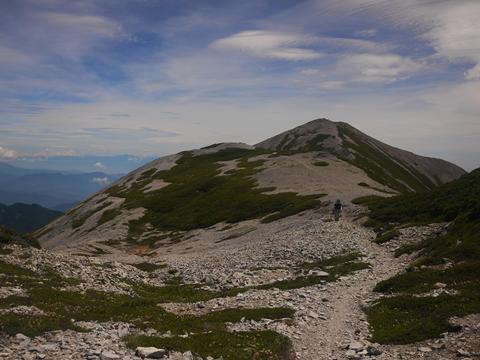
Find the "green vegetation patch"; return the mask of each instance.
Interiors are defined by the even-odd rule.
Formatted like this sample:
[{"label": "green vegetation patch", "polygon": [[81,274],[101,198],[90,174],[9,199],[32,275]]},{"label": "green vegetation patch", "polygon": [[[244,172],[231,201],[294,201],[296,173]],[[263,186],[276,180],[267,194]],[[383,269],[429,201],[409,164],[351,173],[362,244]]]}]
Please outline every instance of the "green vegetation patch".
[{"label": "green vegetation patch", "polygon": [[141,336],[127,336],[126,341],[128,346],[133,349],[139,346],[152,346],[166,349],[172,351],[179,351],[184,352],[190,350],[197,356],[205,357],[210,356],[227,360],[249,360],[253,359],[260,360],[284,360],[291,359],[292,347],[290,340],[285,336],[272,331],[230,332],[216,332],[191,335],[185,338],[175,337],[168,338]]},{"label": "green vegetation patch", "polygon": [[[67,279],[62,277],[52,269],[46,268],[39,273],[0,261],[0,286],[20,286],[27,292],[27,296],[11,296],[0,299],[0,308],[6,309],[15,306],[36,306],[47,314],[43,316],[29,316],[13,314],[3,314],[0,318],[0,333],[12,335],[19,333],[34,337],[48,331],[71,329],[77,331],[86,331],[75,325],[75,321],[94,321],[103,322],[110,321],[131,323],[142,329],[153,328],[160,332],[170,331],[175,335],[189,333],[193,336],[224,340],[221,344],[214,341],[209,344],[218,356],[226,358],[239,351],[243,354],[251,354],[251,349],[260,356],[280,356],[290,344],[288,338],[274,332],[245,332],[240,335],[226,332],[226,323],[235,323],[243,319],[259,321],[263,319],[279,320],[293,317],[295,310],[283,308],[226,309],[199,316],[187,315],[182,316],[167,312],[162,307],[158,306],[159,302],[207,299],[219,294],[206,291],[190,285],[182,285],[159,287],[144,285],[133,286],[136,296],[89,290],[83,293],[61,290],[67,285],[77,283],[76,279]],[[187,350],[201,351],[197,344],[191,344],[187,338],[185,345]],[[129,344],[133,343],[135,337],[130,337]],[[233,294],[225,292],[220,295],[228,295]],[[282,343],[285,347],[279,347]]]},{"label": "green vegetation patch", "polygon": [[459,295],[441,295],[437,297],[417,297],[409,295],[401,295],[383,299],[371,307],[367,311],[369,322],[374,331],[372,340],[379,343],[400,344],[405,344],[438,337],[445,332],[451,331],[452,327],[447,320],[453,316],[465,316],[469,314],[480,312],[480,285],[478,281],[475,286],[463,289]]},{"label": "green vegetation patch", "polygon": [[120,210],[116,208],[114,209],[109,209],[104,211],[99,219],[97,223],[97,226],[99,226],[114,219],[115,218],[119,215],[121,214],[121,210]]},{"label": "green vegetation patch", "polygon": [[130,264],[133,266],[137,268],[142,271],[147,272],[153,272],[159,269],[162,269],[167,267],[167,265],[165,264],[158,264],[146,262],[141,262],[143,263]]},{"label": "green vegetation patch", "polygon": [[391,240],[400,236],[400,232],[396,229],[392,229],[392,230],[385,231],[387,232],[377,234],[375,241],[378,244],[383,244],[388,242]]},{"label": "green vegetation patch", "polygon": [[[264,194],[273,188],[258,188],[252,176],[260,170],[264,160],[250,161],[253,157],[266,153],[262,150],[253,150],[230,148],[211,154],[195,156],[191,153],[184,153],[175,166],[169,170],[157,172],[153,178],[137,182],[129,189],[115,187],[110,189],[111,195],[125,198],[124,208],[146,208],[146,214],[139,220],[130,222],[130,236],[134,237],[144,233],[147,222],[162,231],[184,231],[209,227],[221,222],[232,223],[258,218],[265,218],[264,221],[271,221],[297,213],[320,205],[319,195],[300,196],[294,193]],[[163,180],[170,184],[160,189],[146,193],[141,190],[154,178]],[[220,162],[238,159],[238,168],[220,177]]]},{"label": "green vegetation patch", "polygon": [[75,229],[83,225],[86,221],[89,218],[94,214],[100,211],[113,204],[113,202],[108,201],[103,203],[99,206],[87,212],[81,216],[72,221],[72,228]]},{"label": "green vegetation patch", "polygon": [[143,297],[150,297],[158,303],[166,303],[170,302],[183,303],[206,301],[216,298],[228,297],[237,295],[239,293],[248,291],[250,288],[235,288],[219,291],[215,291],[203,289],[199,284],[181,284],[180,281],[171,281],[171,284],[159,287],[145,284],[134,284],[133,288],[136,293]]},{"label": "green vegetation patch", "polygon": [[258,289],[263,289],[278,288],[282,290],[296,289],[319,284],[326,282],[335,282],[340,276],[344,276],[357,271],[369,268],[369,264],[358,260],[362,255],[358,253],[351,253],[349,254],[342,255],[316,261],[303,263],[298,266],[298,270],[305,272],[309,270],[321,270],[327,272],[329,276],[304,275],[291,279],[283,280],[255,287]]},{"label": "green vegetation patch", "polygon": [[[407,245],[397,250],[396,255],[417,252],[418,256],[407,271],[377,284],[375,291],[391,294],[395,296],[382,299],[368,310],[369,321],[373,329],[373,337],[376,341],[384,343],[407,343],[439,336],[450,329],[448,319],[453,316],[462,316],[480,312],[480,170],[476,170],[462,178],[428,192],[414,195],[404,195],[387,199],[369,202],[370,216],[369,225],[379,231],[403,224],[426,224],[436,222],[451,222],[446,234],[428,238],[416,244]],[[414,295],[431,291],[437,282],[446,284],[446,290],[454,290],[451,294],[443,294],[437,297],[427,295],[419,297]]]},{"label": "green vegetation patch", "polygon": [[8,255],[14,252],[13,251],[12,249],[5,248],[0,246],[0,255]]}]

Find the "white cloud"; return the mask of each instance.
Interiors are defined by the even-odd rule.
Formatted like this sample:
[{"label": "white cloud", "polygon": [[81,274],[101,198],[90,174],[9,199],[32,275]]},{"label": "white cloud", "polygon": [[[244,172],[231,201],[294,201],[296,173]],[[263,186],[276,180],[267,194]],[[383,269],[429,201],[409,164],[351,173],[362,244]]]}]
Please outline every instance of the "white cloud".
[{"label": "white cloud", "polygon": [[120,34],[120,27],[112,21],[104,17],[93,15],[82,15],[54,12],[46,12],[38,14],[38,16],[52,26],[60,28],[67,31],[79,32],[85,34],[89,34],[106,37],[110,37]]},{"label": "white cloud", "polygon": [[422,65],[411,59],[393,54],[384,54],[380,55],[374,54],[353,54],[342,57],[339,61],[337,65],[340,73],[346,74],[350,75],[350,81],[363,82],[374,82],[389,83],[407,78],[420,69]]},{"label": "white cloud", "polygon": [[0,146],[0,159],[5,159],[9,160],[14,159],[18,157],[18,153],[14,150]]},{"label": "white cloud", "polygon": [[94,164],[94,168],[95,167],[99,169],[105,169],[105,165],[101,162],[97,162]]},{"label": "white cloud", "polygon": [[431,8],[435,13],[433,27],[422,36],[431,42],[437,53],[439,55],[453,61],[467,61],[476,64],[464,75],[470,80],[480,78],[480,3],[476,1],[457,1],[450,3],[445,3]]},{"label": "white cloud", "polygon": [[311,45],[316,41],[315,37],[303,34],[289,33],[260,30],[250,30],[248,31],[243,31],[221,39],[219,39],[212,43],[212,47],[217,49],[234,50],[239,50],[261,58],[266,58],[295,61],[306,60],[312,60],[320,58],[322,54],[314,50],[299,46]]},{"label": "white cloud", "polygon": [[94,177],[92,180],[93,183],[96,183],[102,185],[108,185],[112,182],[106,177],[101,177],[103,178],[98,177]]}]

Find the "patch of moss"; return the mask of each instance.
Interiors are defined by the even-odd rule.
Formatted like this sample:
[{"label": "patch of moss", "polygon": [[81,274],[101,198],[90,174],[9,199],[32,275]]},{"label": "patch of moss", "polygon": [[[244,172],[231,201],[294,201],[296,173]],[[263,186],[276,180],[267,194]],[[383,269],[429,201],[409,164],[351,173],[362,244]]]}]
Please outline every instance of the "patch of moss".
[{"label": "patch of moss", "polygon": [[162,264],[158,264],[146,262],[141,262],[143,263],[130,264],[133,266],[137,268],[142,271],[149,272],[153,272],[159,269],[165,268],[168,265]]},{"label": "patch of moss", "polygon": [[450,331],[452,328],[448,321],[451,316],[462,316],[480,312],[480,285],[477,281],[476,285],[464,290],[458,295],[441,295],[437,297],[417,297],[409,295],[400,295],[383,299],[369,308],[367,311],[369,323],[373,330],[372,340],[379,343],[398,344],[406,344],[432,338],[439,337],[442,333]]},{"label": "patch of moss", "polygon": [[168,338],[141,336],[129,336],[125,339],[129,347],[133,349],[139,346],[152,346],[173,351],[179,351],[183,352],[191,350],[195,355],[205,357],[210,356],[227,360],[248,360],[252,359],[261,360],[286,360],[291,359],[292,350],[292,346],[290,341],[287,337],[272,331],[228,332],[223,331],[221,332],[215,332],[191,335],[185,338],[175,337]]},{"label": "patch of moss", "polygon": [[97,226],[99,226],[114,219],[115,218],[119,215],[121,214],[121,210],[120,210],[116,208],[114,209],[109,209],[104,211],[101,216],[97,223]]},{"label": "patch of moss", "polygon": [[5,248],[0,246],[0,255],[8,255],[14,252],[13,251],[12,249]]},{"label": "patch of moss", "polygon": [[82,226],[86,221],[89,218],[96,213],[104,209],[114,203],[112,202],[108,201],[103,203],[95,208],[87,212],[81,216],[77,218],[72,221],[72,229],[75,229]]},{"label": "patch of moss", "polygon": [[262,285],[255,287],[258,289],[263,289],[278,288],[282,290],[296,289],[319,284],[326,282],[335,282],[340,276],[344,276],[357,271],[369,268],[369,264],[358,260],[361,254],[357,253],[348,254],[337,256],[312,262],[301,263],[298,267],[299,270],[311,270],[318,269],[327,272],[329,276],[304,275],[291,279],[273,282],[273,283]]},{"label": "patch of moss", "polygon": [[368,204],[385,198],[377,195],[366,195],[368,196],[364,196],[356,198],[352,200],[352,203],[358,205],[368,205]]},{"label": "patch of moss", "polygon": [[400,236],[400,232],[398,230],[394,229],[387,231],[386,232],[377,234],[375,241],[378,244],[382,244],[386,243],[395,238],[399,236]]}]

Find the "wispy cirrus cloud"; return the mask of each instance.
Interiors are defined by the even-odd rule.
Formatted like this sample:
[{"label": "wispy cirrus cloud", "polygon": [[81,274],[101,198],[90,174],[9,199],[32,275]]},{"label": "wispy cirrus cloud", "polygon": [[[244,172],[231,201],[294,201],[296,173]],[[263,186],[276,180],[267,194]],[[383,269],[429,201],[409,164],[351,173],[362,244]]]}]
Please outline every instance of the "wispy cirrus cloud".
[{"label": "wispy cirrus cloud", "polygon": [[422,64],[409,58],[400,56],[395,54],[354,54],[342,56],[337,65],[338,71],[347,76],[349,82],[359,82],[374,83],[378,82],[383,83],[389,83],[408,78],[421,69],[422,69]]},{"label": "wispy cirrus cloud", "polygon": [[[404,127],[395,134],[407,134],[413,127],[405,118],[416,116],[410,109],[413,102],[419,122],[431,131],[433,122],[451,118],[458,133],[450,139],[446,135],[447,127],[438,127],[429,144],[435,149],[435,139],[449,139],[441,144],[442,149],[468,144],[458,139],[472,134],[474,115],[480,113],[480,95],[479,3],[473,0],[439,1],[343,0],[266,1],[244,3],[236,1],[118,1],[20,0],[0,3],[1,37],[0,42],[0,141],[4,147],[25,154],[41,153],[46,149],[72,149],[76,152],[158,154],[229,139],[254,142],[271,133],[319,116],[354,122],[374,131],[380,126],[367,127],[375,116],[392,126]],[[384,105],[375,112],[371,109],[380,96]],[[412,145],[411,150],[424,148],[425,138]],[[407,144],[413,137],[404,135]],[[385,125],[383,134],[390,136]]]},{"label": "wispy cirrus cloud", "polygon": [[312,60],[320,58],[322,54],[312,49],[305,47],[312,44],[316,41],[315,37],[303,34],[300,34],[262,30],[249,30],[236,33],[230,36],[214,41],[211,46],[216,49],[231,50],[242,51],[257,57],[274,59],[295,61],[308,60]]}]

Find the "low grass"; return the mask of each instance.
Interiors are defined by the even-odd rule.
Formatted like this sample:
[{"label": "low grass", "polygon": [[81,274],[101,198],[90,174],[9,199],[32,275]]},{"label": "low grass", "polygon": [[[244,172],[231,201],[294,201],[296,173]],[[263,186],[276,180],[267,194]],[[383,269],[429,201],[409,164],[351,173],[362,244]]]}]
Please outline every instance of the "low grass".
[{"label": "low grass", "polygon": [[87,212],[81,216],[74,219],[71,226],[74,229],[81,227],[86,221],[89,218],[96,213],[104,209],[112,204],[113,202],[108,201],[103,203],[95,208]]},{"label": "low grass", "polygon": [[11,249],[5,248],[1,246],[0,247],[0,255],[8,255],[12,253],[14,251]]},{"label": "low grass", "polygon": [[119,215],[121,214],[121,210],[120,210],[116,208],[114,209],[109,209],[104,211],[99,219],[97,223],[97,226],[99,226],[114,219],[115,218]]},{"label": "low grass", "polygon": [[291,279],[284,280],[262,285],[255,287],[258,289],[266,289],[277,288],[283,290],[296,289],[328,282],[335,282],[340,276],[344,276],[357,271],[369,268],[369,264],[358,260],[362,255],[358,253],[351,253],[311,262],[306,262],[299,265],[297,269],[304,272],[310,270],[321,270],[327,272],[329,276],[304,275]]},{"label": "low grass", "polygon": [[[416,244],[408,245],[397,250],[396,255],[416,252],[417,256],[407,271],[377,284],[375,291],[392,295],[380,300],[368,310],[368,318],[373,331],[373,340],[383,343],[408,343],[440,336],[441,333],[451,330],[448,319],[453,316],[462,316],[480,312],[480,170],[476,170],[462,178],[428,192],[414,195],[405,195],[392,198],[367,202],[370,212],[368,224],[378,230],[389,229],[400,224],[414,224],[421,225],[436,222],[451,222],[446,234],[428,238]],[[415,295],[431,291],[437,282],[445,283],[448,290],[453,290],[452,294],[443,294],[437,297],[426,295],[419,297]]]},{"label": "low grass", "polygon": [[410,295],[400,295],[383,299],[371,307],[367,311],[369,323],[374,330],[372,340],[379,343],[406,344],[442,336],[440,335],[453,329],[447,320],[453,316],[462,316],[480,312],[480,285],[478,281],[467,288],[463,288],[459,295],[441,295],[437,297],[417,297]]},{"label": "low grass", "polygon": [[137,268],[142,271],[151,273],[152,272],[156,271],[156,270],[165,268],[168,266],[165,264],[157,264],[146,262],[141,262],[143,263],[130,264],[133,266]]},{"label": "low grass", "polygon": [[[139,220],[130,222],[130,238],[136,238],[146,230],[144,226],[148,223],[160,231],[185,231],[201,228],[206,228],[221,222],[234,223],[249,219],[262,218],[267,222],[320,206],[319,195],[300,196],[295,193],[264,194],[272,188],[259,188],[252,176],[260,170],[264,161],[251,159],[266,152],[262,150],[251,150],[230,148],[211,154],[196,156],[189,152],[184,153],[175,166],[169,170],[157,172],[154,176],[144,181],[138,181],[129,189],[114,187],[109,190],[111,195],[125,198],[124,208],[146,208],[146,214]],[[229,172],[223,176],[219,176],[221,166],[218,162],[238,159],[238,168]],[[160,189],[146,193],[141,189],[154,179],[161,179],[170,184]]]},{"label": "low grass", "polygon": [[376,237],[375,242],[378,244],[382,244],[386,243],[395,238],[399,236],[400,236],[400,232],[396,229],[392,229],[382,233],[378,233]]},{"label": "low grass", "polygon": [[130,348],[134,349],[138,346],[152,346],[169,350],[184,352],[190,350],[196,355],[203,357],[211,356],[215,358],[222,358],[226,360],[284,360],[291,359],[291,355],[292,349],[290,340],[286,337],[275,332],[271,331],[229,332],[222,331],[209,333],[191,335],[186,338],[173,337],[169,338],[141,336],[129,336],[125,339],[127,344]]},{"label": "low grass", "polygon": [[[52,269],[46,268],[39,273],[14,265],[0,261],[0,286],[20,286],[27,291],[27,296],[11,296],[0,299],[0,308],[9,308],[13,306],[35,306],[46,312],[48,316],[33,317],[10,314],[0,317],[0,332],[12,335],[20,332],[29,336],[37,336],[47,331],[71,329],[77,331],[85,331],[74,324],[78,321],[109,321],[130,323],[141,329],[152,328],[160,332],[170,331],[175,337],[163,338],[131,336],[125,339],[130,347],[152,344],[168,349],[183,351],[190,350],[201,356],[221,356],[225,359],[288,359],[291,354],[291,344],[288,338],[272,331],[226,332],[226,324],[238,322],[243,319],[259,321],[263,319],[279,320],[293,318],[294,310],[287,308],[226,309],[199,316],[188,315],[180,316],[165,311],[159,304],[170,302],[195,302],[236,295],[243,292],[264,287],[253,287],[237,288],[215,291],[204,289],[198,285],[176,283],[160,287],[137,283],[131,284],[135,296],[90,290],[83,293],[64,290],[65,286],[77,284],[79,280],[64,278]],[[335,275],[327,281],[356,270],[359,254],[348,254],[338,257],[299,265],[299,270],[324,269]],[[289,289],[317,284],[317,280],[307,276],[307,281],[285,284],[274,283],[274,287]],[[178,337],[174,335],[189,333],[188,337]],[[150,264],[146,268],[151,269]]]},{"label": "low grass", "polygon": [[[213,349],[215,354],[227,358],[238,352],[246,356],[253,347],[256,354],[281,358],[283,352],[288,350],[291,346],[288,338],[274,332],[247,332],[239,334],[226,332],[226,323],[235,323],[243,319],[259,321],[263,319],[277,320],[294,317],[294,309],[284,308],[227,309],[199,316],[187,315],[181,316],[170,313],[157,305],[161,302],[204,299],[213,296],[213,292],[209,293],[196,287],[181,286],[151,287],[146,285],[133,287],[137,294],[133,296],[89,290],[83,293],[61,290],[66,285],[75,283],[76,279],[67,279],[50,269],[46,269],[40,274],[8,263],[0,262],[0,286],[20,286],[27,291],[27,296],[11,296],[0,299],[0,308],[6,309],[15,306],[35,306],[49,314],[44,316],[29,316],[4,313],[0,318],[0,333],[11,335],[21,333],[33,337],[49,331],[70,329],[77,331],[87,331],[75,325],[75,321],[93,321],[104,322],[109,321],[130,323],[141,329],[152,328],[162,332],[169,331],[175,335],[189,333],[198,338],[225,339],[222,343],[211,342],[205,349]],[[177,343],[170,346],[176,348],[180,346],[197,351],[200,345],[190,343],[191,337],[184,339],[175,337]],[[126,340],[131,344],[135,342],[139,344],[145,342],[140,338],[132,337]],[[242,339],[251,346],[238,346]]]}]

